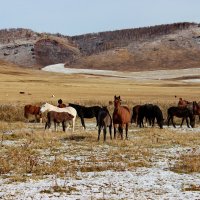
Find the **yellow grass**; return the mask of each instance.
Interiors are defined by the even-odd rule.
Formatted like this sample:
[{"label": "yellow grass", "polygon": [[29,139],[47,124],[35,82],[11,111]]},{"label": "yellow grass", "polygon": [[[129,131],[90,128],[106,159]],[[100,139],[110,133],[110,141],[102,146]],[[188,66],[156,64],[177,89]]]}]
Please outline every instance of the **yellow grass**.
[{"label": "yellow grass", "polygon": [[[138,167],[151,167],[151,159],[153,155],[152,149],[167,148],[177,145],[184,147],[188,147],[195,148],[200,145],[200,133],[180,134],[167,129],[151,128],[146,128],[140,129],[136,132],[129,132],[129,141],[122,141],[119,139],[110,141],[108,137],[106,144],[102,142],[102,134],[101,141],[97,143],[97,130],[83,132],[79,118],[76,122],[76,132],[72,134],[70,131],[66,133],[58,132],[44,132],[44,125],[32,124],[24,123],[23,114],[23,106],[26,104],[40,104],[43,102],[48,102],[56,105],[58,99],[62,98],[64,103],[73,102],[88,105],[108,105],[109,101],[113,101],[113,95],[120,95],[124,104],[127,104],[130,108],[134,105],[141,103],[154,103],[160,105],[166,117],[166,109],[171,105],[177,105],[177,100],[174,96],[182,97],[188,100],[195,100],[199,101],[199,94],[200,84],[182,84],[177,81],[162,81],[136,82],[129,80],[119,79],[99,76],[83,75],[68,75],[51,73],[12,66],[0,62],[0,78],[1,82],[0,87],[0,101],[1,107],[0,112],[1,116],[0,127],[0,174],[5,174],[10,173],[13,181],[22,181],[26,178],[20,179],[20,175],[26,176],[29,172],[35,177],[42,177],[45,175],[72,176],[78,179],[77,172],[99,171],[112,170],[121,171]],[[16,142],[16,145],[6,145],[6,141]],[[109,106],[111,113],[113,110],[113,104]],[[81,157],[81,161],[76,159],[77,155]],[[199,164],[195,169],[194,171],[199,171]],[[93,122],[95,120],[86,120],[86,127],[88,121]],[[131,130],[137,129],[132,124]],[[180,157],[180,163],[185,157]],[[11,134],[4,133],[11,130]],[[19,93],[24,91],[24,95]],[[54,93],[55,98],[51,98]]]}]

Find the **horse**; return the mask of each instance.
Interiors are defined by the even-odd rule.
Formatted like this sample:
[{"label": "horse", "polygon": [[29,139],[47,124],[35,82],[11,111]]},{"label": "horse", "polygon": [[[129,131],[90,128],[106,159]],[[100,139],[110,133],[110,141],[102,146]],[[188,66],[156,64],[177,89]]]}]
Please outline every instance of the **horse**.
[{"label": "horse", "polygon": [[63,108],[67,107],[67,105],[63,103],[62,99],[59,99],[58,102],[58,106],[56,107]]},{"label": "horse", "polygon": [[[186,119],[187,126],[189,129],[191,125],[192,129],[195,125],[195,117],[193,111],[192,111],[189,109],[185,107],[170,107],[169,109],[168,107],[167,115],[168,113],[167,122],[169,127],[169,122],[171,121],[175,129],[176,127],[174,123],[174,116],[179,117],[177,118],[182,118],[182,121],[180,127],[182,127],[182,125],[185,119]],[[189,127],[188,117],[190,120],[190,125]]]},{"label": "horse", "polygon": [[103,127],[104,137],[104,142],[106,141],[106,137],[107,127],[109,127],[110,139],[112,139],[112,119],[110,114],[107,108],[108,107],[102,107],[98,114],[98,142],[100,139],[100,134]]},{"label": "horse", "polygon": [[153,106],[153,111],[151,116],[152,126],[154,126],[155,118],[156,120],[158,125],[162,130],[163,126],[164,120],[162,111],[161,110],[159,107],[160,106],[154,105]]},{"label": "horse", "polygon": [[141,105],[137,105],[132,108],[132,112],[131,123],[136,123],[138,126],[138,112]]},{"label": "horse", "polygon": [[178,107],[186,107],[188,104],[192,103],[186,100],[181,99],[183,98],[179,98],[178,105]]},{"label": "horse", "polygon": [[69,106],[65,108],[59,108],[55,106],[48,103],[45,103],[41,105],[40,112],[42,112],[42,113],[46,111],[51,111],[62,112],[66,112],[70,114],[75,118],[72,119],[72,123],[73,131],[74,133],[75,123],[75,122],[77,114],[76,110],[72,107]]},{"label": "horse", "polygon": [[45,131],[48,126],[48,130],[51,126],[51,122],[54,122],[55,131],[57,131],[57,127],[56,124],[58,123],[62,123],[62,126],[64,133],[66,129],[66,122],[73,119],[74,117],[74,116],[66,112],[61,112],[49,111],[47,114],[47,121],[45,125]]},{"label": "horse", "polygon": [[95,117],[96,119],[97,125],[98,127],[98,114],[101,109],[101,107],[99,106],[95,106],[87,107],[75,104],[69,103],[68,105],[74,108],[75,110],[76,108],[77,113],[81,120],[81,123],[84,128],[85,129],[86,129],[85,122],[84,123],[84,118],[91,118]]},{"label": "horse", "polygon": [[148,121],[150,125],[151,126],[153,127],[155,123],[155,118],[157,122],[157,123],[160,128],[163,128],[163,121],[164,123],[163,115],[161,110],[157,105],[149,104],[143,104],[145,105],[141,105],[138,110],[138,123],[140,127],[144,127],[143,120],[145,117],[147,122]]},{"label": "horse", "polygon": [[199,116],[199,121],[200,119],[200,102],[197,103],[196,101],[190,102],[186,100],[184,100],[181,98],[179,98],[178,107],[186,107],[190,109],[192,111],[195,105],[195,107],[194,114]]},{"label": "horse", "polygon": [[152,118],[153,108],[153,104],[143,104],[145,105],[141,105],[138,110],[138,120],[137,122],[140,128],[143,127],[144,127],[143,120],[145,118],[146,118],[146,122],[149,122],[150,125],[152,125],[152,120],[153,116]]},{"label": "horse", "polygon": [[34,115],[35,115],[35,121],[36,123],[39,115],[40,121],[41,123],[42,121],[42,113],[40,113],[40,107],[33,105],[28,104],[30,105],[25,105],[24,108],[24,116],[28,121],[29,115],[29,114]]},{"label": "horse", "polygon": [[131,118],[130,110],[129,108],[125,106],[121,106],[121,99],[119,95],[118,98],[115,94],[114,99],[114,107],[113,118],[114,134],[114,139],[116,139],[116,129],[117,125],[119,125],[118,129],[121,135],[121,139],[123,139],[123,130],[125,124],[126,126],[126,139],[128,139],[128,128]]}]

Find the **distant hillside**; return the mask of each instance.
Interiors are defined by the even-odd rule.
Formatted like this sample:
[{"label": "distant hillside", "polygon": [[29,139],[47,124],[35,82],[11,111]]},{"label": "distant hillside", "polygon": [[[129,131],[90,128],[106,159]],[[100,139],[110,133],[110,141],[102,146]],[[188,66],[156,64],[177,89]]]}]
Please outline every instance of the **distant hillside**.
[{"label": "distant hillside", "polygon": [[70,37],[59,34],[37,33],[27,29],[18,29],[0,30],[0,59],[12,62],[27,67],[41,67],[50,64],[61,63],[65,62],[67,67],[78,68],[100,69],[136,71],[146,70],[163,69],[191,68],[200,67],[200,60],[199,56],[200,50],[200,28],[198,24],[184,22],[186,23],[179,23],[132,29],[119,30],[82,35]]}]

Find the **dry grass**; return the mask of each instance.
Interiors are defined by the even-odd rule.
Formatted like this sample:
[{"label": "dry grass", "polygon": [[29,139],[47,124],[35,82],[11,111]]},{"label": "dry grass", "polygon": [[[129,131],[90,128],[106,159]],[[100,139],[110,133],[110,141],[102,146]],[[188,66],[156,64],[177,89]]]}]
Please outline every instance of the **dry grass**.
[{"label": "dry grass", "polygon": [[[86,105],[108,105],[108,102],[113,100],[114,95],[121,95],[124,104],[127,104],[131,108],[133,105],[145,103],[154,103],[159,105],[163,111],[166,118],[166,111],[168,107],[177,103],[174,95],[181,96],[189,100],[198,100],[199,90],[200,85],[182,85],[175,81],[153,81],[142,83],[135,82],[128,80],[102,77],[79,75],[64,75],[11,67],[4,65],[0,72],[1,83],[0,88],[1,101],[0,112],[1,121],[0,124],[0,137],[1,141],[0,156],[0,174],[9,177],[11,181],[26,181],[31,173],[31,178],[42,178],[48,175],[55,175],[59,177],[73,177],[78,178],[77,172],[95,172],[109,170],[120,171],[127,170],[131,170],[138,167],[151,167],[153,154],[152,149],[165,149],[176,146],[196,148],[200,143],[200,137],[199,133],[181,134],[168,129],[150,128],[137,129],[133,125],[130,129],[138,131],[129,133],[129,140],[122,141],[119,139],[110,141],[108,138],[106,143],[97,142],[97,130],[82,131],[80,124],[80,119],[77,119],[76,126],[76,132],[72,134],[69,132],[65,133],[61,132],[44,132],[44,123],[42,126],[33,123],[25,124],[23,116],[23,106],[28,103],[33,104],[39,104],[46,101],[53,104],[57,104],[57,99],[62,98],[65,103],[70,102],[74,102]],[[195,155],[188,157],[182,156],[172,170],[183,168],[185,172],[199,171],[199,162],[195,160],[200,157]],[[62,190],[69,191],[63,186],[53,188],[49,191]],[[113,110],[113,104],[109,106],[111,113]],[[26,94],[18,94],[23,90]],[[197,165],[191,166],[196,161]],[[177,159],[175,155],[172,159]],[[50,97],[54,94],[55,98]],[[182,162],[187,163],[183,166]]]}]

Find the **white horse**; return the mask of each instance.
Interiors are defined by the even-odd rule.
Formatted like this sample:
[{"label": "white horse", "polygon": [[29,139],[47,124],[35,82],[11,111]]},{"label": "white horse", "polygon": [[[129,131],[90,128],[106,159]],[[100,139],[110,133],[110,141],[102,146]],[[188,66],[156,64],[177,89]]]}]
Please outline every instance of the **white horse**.
[{"label": "white horse", "polygon": [[48,103],[44,103],[40,108],[40,112],[42,113],[46,111],[51,111],[62,112],[66,112],[74,116],[73,120],[72,118],[72,123],[73,131],[74,133],[75,122],[77,114],[77,112],[74,108],[69,106],[64,108],[60,108],[55,106]]}]

